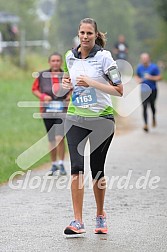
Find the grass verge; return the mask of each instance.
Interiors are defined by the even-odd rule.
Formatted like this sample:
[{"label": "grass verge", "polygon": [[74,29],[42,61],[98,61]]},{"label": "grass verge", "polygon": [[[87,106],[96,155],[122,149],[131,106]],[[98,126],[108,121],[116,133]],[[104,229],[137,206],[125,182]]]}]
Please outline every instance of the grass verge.
[{"label": "grass verge", "polygon": [[[1,95],[0,104],[1,112],[0,135],[0,161],[1,159],[0,168],[0,183],[7,181],[11,175],[16,171],[21,170],[17,165],[15,161],[20,154],[45,135],[45,130],[41,119],[36,120],[32,116],[34,112],[38,112],[38,108],[19,108],[16,104],[20,101],[32,101],[37,99],[31,94],[31,86],[34,79],[32,77],[32,71],[35,71],[45,69],[47,66],[47,59],[42,58],[32,55],[29,59],[27,69],[23,70],[16,66],[11,63],[10,58],[0,58],[0,71],[1,79],[0,77]],[[48,154],[33,166],[30,168],[33,168],[49,160]]]}]

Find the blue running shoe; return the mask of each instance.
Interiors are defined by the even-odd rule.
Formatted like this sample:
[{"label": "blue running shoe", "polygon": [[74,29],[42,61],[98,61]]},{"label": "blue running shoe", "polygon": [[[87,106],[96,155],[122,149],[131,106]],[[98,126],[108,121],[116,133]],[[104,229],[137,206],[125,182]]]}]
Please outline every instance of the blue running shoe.
[{"label": "blue running shoe", "polygon": [[48,176],[53,176],[55,174],[53,173],[60,169],[58,167],[57,165],[52,165],[51,169],[48,174]]},{"label": "blue running shoe", "polygon": [[104,214],[105,215],[100,215],[96,217],[96,228],[94,232],[96,234],[107,234],[108,230],[106,222],[106,215]]},{"label": "blue running shoe", "polygon": [[59,164],[60,170],[60,175],[66,175],[67,173],[63,164],[61,164],[60,166]]},{"label": "blue running shoe", "polygon": [[81,234],[86,233],[84,226],[84,224],[79,221],[75,220],[71,222],[70,225],[65,228],[64,233],[64,234],[68,235]]}]

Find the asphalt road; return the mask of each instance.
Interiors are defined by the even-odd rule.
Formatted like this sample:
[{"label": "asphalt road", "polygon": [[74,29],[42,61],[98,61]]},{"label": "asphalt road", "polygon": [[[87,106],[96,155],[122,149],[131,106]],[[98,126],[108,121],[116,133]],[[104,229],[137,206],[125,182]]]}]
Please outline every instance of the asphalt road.
[{"label": "asphalt road", "polygon": [[[96,209],[92,189],[88,180],[85,187],[84,210],[83,215],[87,233],[83,236],[78,238],[66,238],[63,234],[63,230],[73,218],[70,192],[69,187],[70,170],[68,158],[66,161],[67,177],[54,177],[46,181],[46,175],[47,169],[45,166],[32,172],[28,172],[27,177],[23,176],[17,178],[12,182],[16,189],[12,189],[10,184],[0,186],[0,251],[5,251],[9,252],[18,251],[34,252],[39,251],[58,251],[62,252],[94,251],[98,252],[102,251],[111,252],[167,252],[167,246],[167,164],[167,110],[166,106],[167,88],[167,84],[159,83],[159,95],[157,105],[158,114],[157,116],[158,126],[150,129],[149,133],[145,133],[142,129],[141,107],[137,109],[129,116],[118,121],[119,124],[117,133],[109,150],[106,165],[106,174],[109,179],[106,192],[105,207],[107,214],[109,231],[108,235],[96,235],[93,233],[95,222],[95,217]],[[88,162],[88,158],[86,158],[86,176],[89,171]],[[20,189],[17,188],[20,182]],[[127,183],[129,177],[129,183]]]}]

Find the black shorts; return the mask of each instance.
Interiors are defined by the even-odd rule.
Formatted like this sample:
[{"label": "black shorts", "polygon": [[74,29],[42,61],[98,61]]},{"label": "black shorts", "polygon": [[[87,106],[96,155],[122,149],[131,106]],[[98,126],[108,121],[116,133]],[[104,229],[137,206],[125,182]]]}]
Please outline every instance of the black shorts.
[{"label": "black shorts", "polygon": [[54,141],[56,136],[64,136],[64,126],[65,118],[43,118],[44,124],[48,135],[48,139],[50,143],[51,142]]},{"label": "black shorts", "polygon": [[90,166],[93,180],[94,179],[98,180],[104,176],[104,166],[107,152],[113,137],[115,128],[113,115],[109,115],[104,118],[98,118],[96,119],[92,118],[88,118],[78,117],[75,121],[68,118],[65,124],[65,128],[69,150],[71,163],[71,175],[75,174],[84,173],[84,152],[86,143],[89,138],[90,145]]}]

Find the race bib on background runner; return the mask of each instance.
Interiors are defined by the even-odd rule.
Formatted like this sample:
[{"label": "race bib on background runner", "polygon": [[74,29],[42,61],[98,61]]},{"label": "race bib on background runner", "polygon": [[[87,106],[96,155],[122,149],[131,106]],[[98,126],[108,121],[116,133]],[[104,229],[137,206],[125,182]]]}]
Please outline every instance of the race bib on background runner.
[{"label": "race bib on background runner", "polygon": [[63,101],[52,101],[48,103],[47,103],[45,107],[46,113],[49,112],[59,112],[59,113],[63,112],[64,106]]}]

